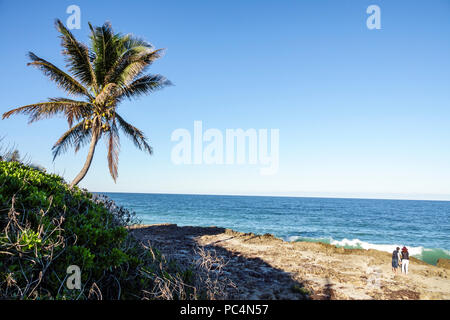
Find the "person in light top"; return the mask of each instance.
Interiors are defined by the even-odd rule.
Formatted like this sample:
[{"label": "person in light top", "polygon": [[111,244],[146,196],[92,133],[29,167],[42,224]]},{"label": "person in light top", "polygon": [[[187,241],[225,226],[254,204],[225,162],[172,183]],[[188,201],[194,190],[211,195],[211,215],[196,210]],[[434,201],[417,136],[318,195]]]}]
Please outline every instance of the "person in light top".
[{"label": "person in light top", "polygon": [[406,276],[408,274],[409,260],[409,254],[408,250],[405,245],[402,249],[401,256],[402,270],[402,274],[403,272]]}]

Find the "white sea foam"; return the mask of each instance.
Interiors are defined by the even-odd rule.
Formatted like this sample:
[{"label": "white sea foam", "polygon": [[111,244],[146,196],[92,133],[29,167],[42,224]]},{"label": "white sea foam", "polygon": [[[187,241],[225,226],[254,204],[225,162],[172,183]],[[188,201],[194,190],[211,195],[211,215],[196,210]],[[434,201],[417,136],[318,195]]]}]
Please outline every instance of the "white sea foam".
[{"label": "white sea foam", "polygon": [[291,242],[296,241],[302,239],[304,239],[299,236],[290,236],[288,237],[284,240]]},{"label": "white sea foam", "polygon": [[[331,240],[329,243],[337,246],[346,247],[366,249],[366,250],[371,249],[388,252],[392,252],[398,247],[403,248],[404,244],[375,244],[367,242],[358,239],[354,239],[350,240],[345,238],[342,240]],[[422,255],[424,249],[421,245],[417,247],[408,247],[408,250],[411,256],[418,256]]]},{"label": "white sea foam", "polygon": [[[352,248],[356,248],[368,250],[371,249],[392,253],[397,246],[401,248],[405,245],[401,244],[375,244],[364,241],[358,239],[354,239],[350,240],[345,238],[341,240],[337,240],[330,238],[310,238],[298,236],[290,236],[285,238],[286,241],[296,241],[319,242],[328,243],[340,247]],[[411,256],[413,256],[426,262],[435,265],[438,259],[441,258],[450,259],[450,252],[449,250],[434,248],[425,248],[421,246],[415,247],[410,247],[406,245]]]},{"label": "white sea foam", "polygon": [[[403,248],[404,244],[375,244],[360,240],[361,239],[354,239],[350,240],[345,238],[341,240],[336,240],[332,238],[309,238],[298,236],[290,236],[285,239],[288,241],[304,241],[319,242],[323,242],[342,247],[356,248],[363,249],[373,249],[387,252],[392,253],[395,249],[397,247]],[[421,246],[415,247],[407,247],[409,252],[411,256],[421,256],[424,250],[433,250],[431,249],[425,249]]]}]

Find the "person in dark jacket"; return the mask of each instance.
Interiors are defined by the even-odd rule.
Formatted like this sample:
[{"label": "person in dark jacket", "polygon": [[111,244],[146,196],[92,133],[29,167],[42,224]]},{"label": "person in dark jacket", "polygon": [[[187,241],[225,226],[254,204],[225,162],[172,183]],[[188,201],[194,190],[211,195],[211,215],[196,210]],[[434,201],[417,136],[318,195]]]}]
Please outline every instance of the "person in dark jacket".
[{"label": "person in dark jacket", "polygon": [[408,249],[404,246],[402,249],[401,257],[402,265],[402,274],[403,272],[406,276],[408,274],[409,260],[409,254]]},{"label": "person in dark jacket", "polygon": [[392,256],[392,269],[395,275],[396,273],[397,275],[397,270],[399,266],[399,256],[400,256],[399,252],[400,248],[398,247],[393,251]]}]

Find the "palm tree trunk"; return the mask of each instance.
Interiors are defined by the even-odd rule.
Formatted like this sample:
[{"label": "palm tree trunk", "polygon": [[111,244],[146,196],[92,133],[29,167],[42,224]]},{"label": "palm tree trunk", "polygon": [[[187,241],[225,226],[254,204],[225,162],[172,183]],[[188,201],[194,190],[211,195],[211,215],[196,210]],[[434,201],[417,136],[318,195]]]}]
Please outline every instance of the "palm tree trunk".
[{"label": "palm tree trunk", "polygon": [[97,132],[93,132],[90,144],[90,146],[86,161],[82,169],[79,174],[78,174],[70,185],[70,189],[71,188],[76,185],[84,178],[88,171],[90,167],[98,140],[98,134]]}]

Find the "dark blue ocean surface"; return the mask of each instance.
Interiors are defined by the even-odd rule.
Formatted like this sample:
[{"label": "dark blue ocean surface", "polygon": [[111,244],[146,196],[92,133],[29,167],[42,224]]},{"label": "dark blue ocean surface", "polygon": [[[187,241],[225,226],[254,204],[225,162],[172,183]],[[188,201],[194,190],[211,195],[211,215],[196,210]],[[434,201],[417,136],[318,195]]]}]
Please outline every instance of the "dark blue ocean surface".
[{"label": "dark blue ocean surface", "polygon": [[216,226],[228,228],[243,232],[251,232],[259,234],[269,233],[286,240],[320,241],[346,247],[367,249],[371,248],[391,252],[398,246],[407,245],[412,255],[435,265],[438,258],[450,258],[450,202],[440,201],[392,200],[358,199],[237,196],[157,194],[104,193],[119,204],[136,212],[144,224],[173,223],[180,225],[205,226]]}]

